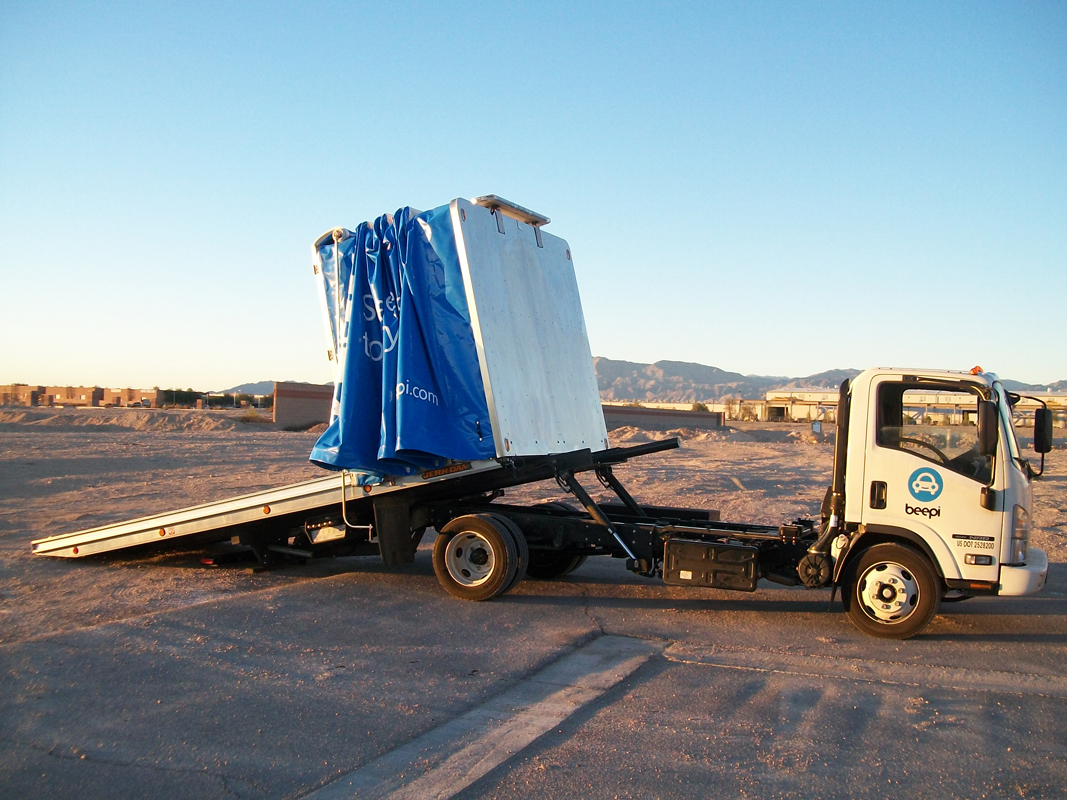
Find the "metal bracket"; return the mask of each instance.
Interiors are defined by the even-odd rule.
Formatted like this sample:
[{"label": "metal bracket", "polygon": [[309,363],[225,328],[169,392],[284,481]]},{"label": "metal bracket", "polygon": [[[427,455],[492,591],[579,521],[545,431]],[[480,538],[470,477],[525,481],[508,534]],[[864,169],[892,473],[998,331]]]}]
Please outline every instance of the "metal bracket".
[{"label": "metal bracket", "polygon": [[607,529],[622,548],[631,561],[638,562],[637,557],[616,530],[607,517],[591,497],[577,481],[572,472],[564,472],[557,475],[557,481],[561,481],[566,487],[580,502],[596,523]]},{"label": "metal bracket", "polygon": [[350,524],[347,517],[346,512],[347,484],[347,470],[342,470],[341,477],[341,504],[342,519],[347,529],[348,528],[354,528],[355,526]]},{"label": "metal bracket", "polygon": [[611,467],[607,464],[596,469],[596,474],[598,479],[605,488],[611,489],[619,498],[623,503],[635,516],[644,517],[648,518],[648,515],[640,506],[613,474]]},{"label": "metal bracket", "polygon": [[551,220],[545,216],[495,195],[490,194],[472,199],[472,204],[488,208],[492,211],[498,210],[519,221],[537,227],[548,224]]}]

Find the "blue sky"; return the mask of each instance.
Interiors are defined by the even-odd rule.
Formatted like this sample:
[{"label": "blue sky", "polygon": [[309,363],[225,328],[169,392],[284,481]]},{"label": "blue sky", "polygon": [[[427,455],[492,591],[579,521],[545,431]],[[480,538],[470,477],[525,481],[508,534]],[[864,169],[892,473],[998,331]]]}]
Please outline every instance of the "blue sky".
[{"label": "blue sky", "polygon": [[966,369],[978,364],[1017,380],[1046,383],[1067,377],[1067,3],[755,3],[735,4],[419,3],[4,3],[0,15],[0,382],[217,388],[260,379],[330,380],[322,323],[310,271],[310,243],[323,231],[410,205],[421,209],[493,192],[551,216],[549,231],[571,242],[594,355],[637,361],[689,360],[749,374],[804,375],[836,367],[923,366]]}]

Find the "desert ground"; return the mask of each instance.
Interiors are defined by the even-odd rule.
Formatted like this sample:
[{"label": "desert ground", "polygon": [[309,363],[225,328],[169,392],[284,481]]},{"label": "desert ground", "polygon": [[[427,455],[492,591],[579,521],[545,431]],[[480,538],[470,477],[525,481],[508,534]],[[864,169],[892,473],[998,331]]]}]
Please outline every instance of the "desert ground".
[{"label": "desert ground", "polygon": [[[428,535],[413,565],[388,571],[374,558],[344,558],[256,573],[200,565],[200,551],[177,546],[72,560],[31,556],[30,540],[255,491],[322,475],[306,459],[317,434],[284,432],[225,413],[118,409],[48,410],[3,408],[0,422],[0,796],[335,797],[347,796],[539,797],[832,797],[839,796],[1062,797],[1067,778],[1067,451],[1061,438],[1036,482],[1033,545],[1046,550],[1052,563],[1049,585],[1032,599],[979,598],[945,606],[924,634],[906,642],[873,640],[854,629],[827,592],[766,586],[751,594],[674,588],[630,575],[612,559],[592,559],[563,581],[527,581],[491,603],[465,603],[446,596],[432,573]],[[719,509],[723,519],[775,523],[816,515],[832,469],[832,440],[800,425],[746,424],[715,432],[614,430],[616,445],[680,435],[681,449],[642,458],[616,470],[633,495],[648,503]],[[564,664],[609,644],[623,648],[648,647],[630,671],[536,736],[505,741],[506,756],[487,760],[484,730],[507,728],[488,718]],[[508,500],[562,499],[552,482],[508,493]]]}]

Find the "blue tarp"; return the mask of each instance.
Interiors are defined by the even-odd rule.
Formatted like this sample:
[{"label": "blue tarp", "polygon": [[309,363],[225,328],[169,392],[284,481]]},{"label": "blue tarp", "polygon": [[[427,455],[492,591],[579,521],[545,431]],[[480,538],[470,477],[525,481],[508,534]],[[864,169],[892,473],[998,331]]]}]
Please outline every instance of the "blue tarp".
[{"label": "blue tarp", "polygon": [[444,465],[449,460],[471,460],[495,457],[495,449],[448,205],[415,215],[409,207],[361,225],[339,242],[327,241],[318,246],[328,304],[333,280],[347,285],[341,342],[342,375],[335,388],[334,405],[340,411],[312,449],[310,460],[329,469],[348,469],[363,472],[361,483],[377,482],[383,475],[406,475]]}]

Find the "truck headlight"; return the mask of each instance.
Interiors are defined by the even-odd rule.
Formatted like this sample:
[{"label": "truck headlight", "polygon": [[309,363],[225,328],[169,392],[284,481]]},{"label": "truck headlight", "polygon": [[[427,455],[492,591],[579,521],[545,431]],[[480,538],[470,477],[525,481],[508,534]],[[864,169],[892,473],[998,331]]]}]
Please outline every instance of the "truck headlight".
[{"label": "truck headlight", "polygon": [[1021,506],[1015,504],[1014,509],[1010,542],[1010,554],[1009,559],[1011,564],[1025,564],[1031,527],[1029,513]]}]

